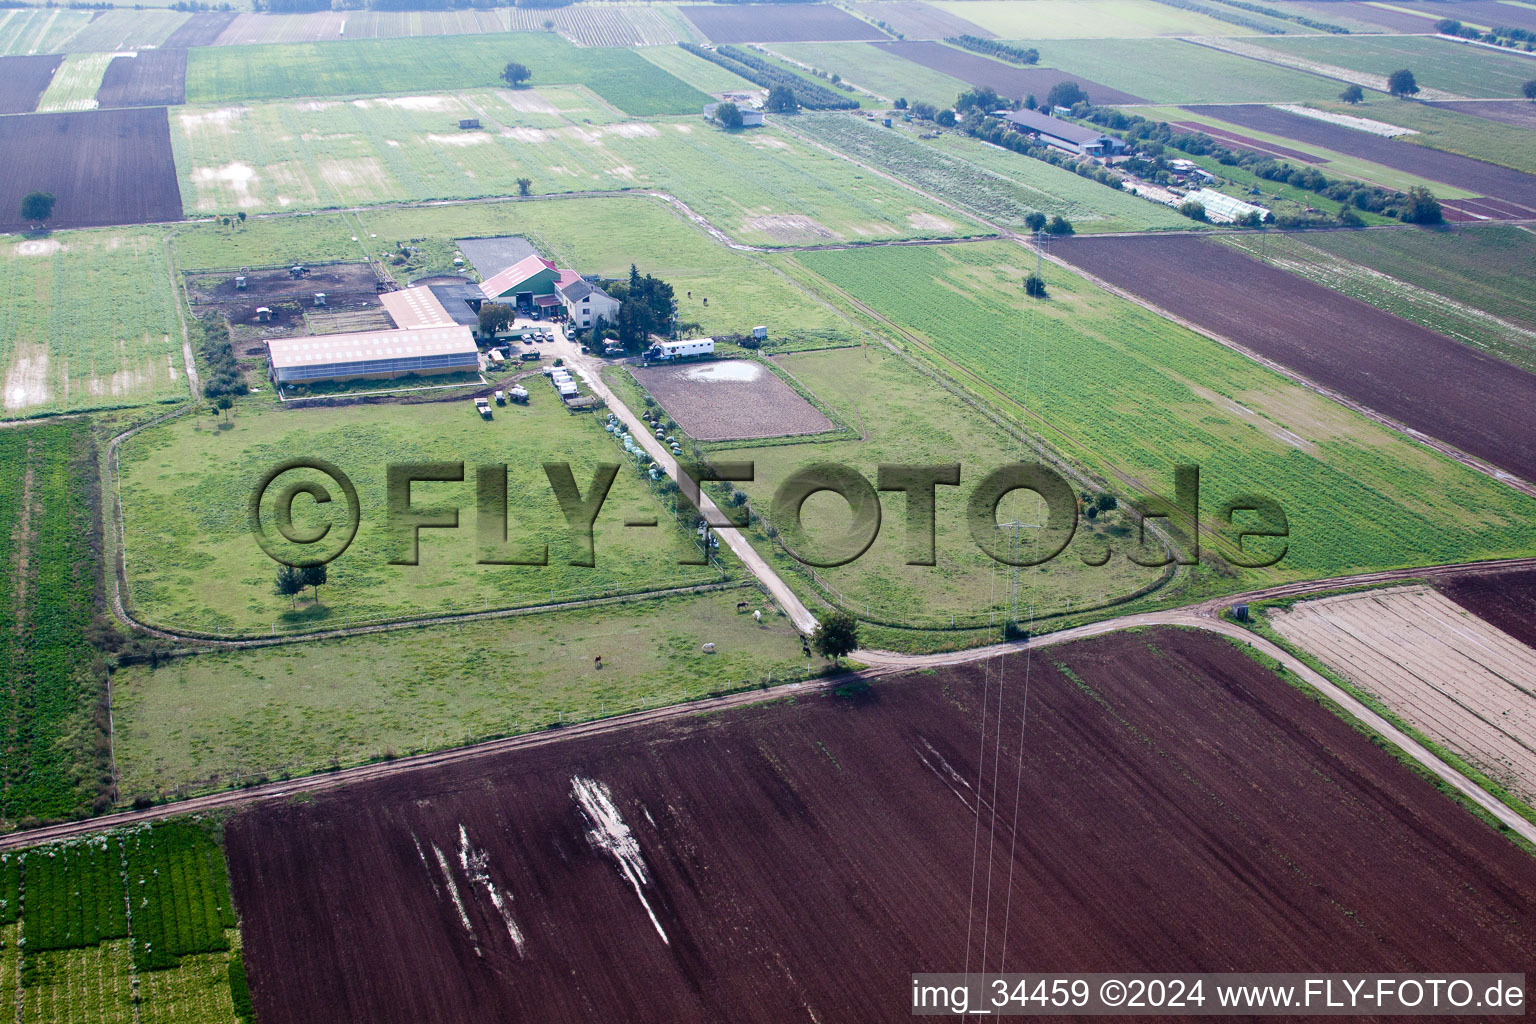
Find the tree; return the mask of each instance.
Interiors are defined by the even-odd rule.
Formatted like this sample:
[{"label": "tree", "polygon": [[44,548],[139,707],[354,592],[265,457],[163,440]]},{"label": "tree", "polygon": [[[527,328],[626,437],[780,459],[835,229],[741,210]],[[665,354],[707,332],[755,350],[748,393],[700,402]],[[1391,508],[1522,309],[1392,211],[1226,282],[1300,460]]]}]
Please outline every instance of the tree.
[{"label": "tree", "polygon": [[239,211],[236,216],[239,223],[243,224],[247,218],[247,214],[243,211]]},{"label": "tree", "polygon": [[523,64],[516,62],[509,62],[499,77],[510,86],[515,88],[520,86],[531,78],[531,71]]},{"label": "tree", "polygon": [[1409,189],[1403,208],[1400,213],[1400,219],[1407,223],[1416,224],[1443,224],[1443,212],[1438,201],[1426,187],[1417,186]]},{"label": "tree", "polygon": [[1025,110],[1035,110],[1038,105],[1034,94],[1030,92],[1024,99],[1022,105]]},{"label": "tree", "polygon": [[718,123],[727,131],[740,130],[743,126],[743,119],[739,108],[734,102],[722,102],[715,109],[714,116]]},{"label": "tree", "polygon": [[1347,227],[1361,227],[1364,223],[1363,219],[1358,215],[1352,207],[1345,205],[1340,208],[1338,216],[1339,225]]},{"label": "tree", "polygon": [[327,583],[327,566],[323,564],[304,568],[299,571],[301,584],[314,588],[314,598],[317,605],[319,603],[318,594],[318,587]]},{"label": "tree", "polygon": [[1001,96],[991,86],[973,87],[973,88],[959,94],[955,102],[955,109],[963,112],[973,110],[977,110],[988,113],[1002,109],[1010,108],[1012,104]]},{"label": "tree", "polygon": [[290,597],[292,605],[296,610],[296,597],[306,585],[303,581],[301,572],[290,565],[280,565],[276,575],[275,588],[277,595]]},{"label": "tree", "polygon": [[904,97],[899,97],[894,104],[894,109],[901,110],[905,110],[908,106],[908,100]]},{"label": "tree", "polygon": [[1364,98],[1363,89],[1358,85],[1350,85],[1344,91],[1339,94],[1339,99],[1346,103],[1353,105],[1362,102]]},{"label": "tree", "polygon": [[1178,208],[1181,214],[1193,220],[1202,222],[1208,219],[1206,210],[1203,204],[1197,200],[1187,200]]},{"label": "tree", "polygon": [[482,304],[479,313],[479,331],[482,336],[492,338],[498,333],[507,329],[513,321],[515,314],[513,308],[505,304],[488,302]]},{"label": "tree", "polygon": [[516,184],[518,188],[518,194],[525,197],[531,195],[532,179],[525,177],[521,177],[516,180]]},{"label": "tree", "polygon": [[1045,232],[1052,235],[1062,236],[1066,236],[1074,234],[1074,227],[1067,219],[1058,214],[1052,217],[1052,218],[1045,228]]},{"label": "tree", "polygon": [[233,406],[233,398],[228,394],[222,394],[213,400],[214,409],[222,418],[227,419],[228,412]]},{"label": "tree", "polygon": [[50,193],[39,191],[31,191],[23,198],[20,210],[21,220],[37,224],[39,227],[52,216],[56,201],[55,197]]},{"label": "tree", "polygon": [[858,621],[852,616],[842,612],[833,612],[823,619],[812,634],[811,643],[818,653],[834,662],[858,649]]},{"label": "tree", "polygon": [[936,115],[935,121],[940,127],[953,128],[956,123],[956,115],[954,111],[950,109],[940,110]]},{"label": "tree", "polygon": [[1077,83],[1067,80],[1055,84],[1047,95],[1045,106],[1052,110],[1057,107],[1071,108],[1080,102],[1088,102],[1088,95]]},{"label": "tree", "polygon": [[1025,216],[1025,223],[1030,232],[1037,233],[1043,231],[1047,223],[1047,218],[1043,213],[1036,211],[1032,211]]},{"label": "tree", "polygon": [[1536,78],[1524,83],[1522,90],[1524,96],[1529,99],[1536,101]]},{"label": "tree", "polygon": [[793,113],[797,111],[798,104],[791,89],[783,85],[774,85],[770,91],[764,103],[764,110],[771,113]]},{"label": "tree", "polygon": [[1393,96],[1399,98],[1407,98],[1419,92],[1413,73],[1407,69],[1393,71],[1388,77],[1387,83],[1389,93]]},{"label": "tree", "polygon": [[1038,298],[1042,298],[1046,297],[1046,287],[1044,278],[1040,275],[1036,273],[1030,273],[1025,279],[1024,283],[1027,296]]}]

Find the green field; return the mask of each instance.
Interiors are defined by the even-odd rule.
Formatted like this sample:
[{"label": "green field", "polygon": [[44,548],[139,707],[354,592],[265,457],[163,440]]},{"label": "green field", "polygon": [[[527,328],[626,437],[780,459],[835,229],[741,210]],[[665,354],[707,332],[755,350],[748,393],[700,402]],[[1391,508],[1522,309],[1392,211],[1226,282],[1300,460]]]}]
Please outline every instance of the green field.
[{"label": "green field", "polygon": [[995,0],[935,0],[933,6],[974,23],[1005,39],[1034,40],[1069,39],[1090,37],[1119,38],[1196,35],[1231,35],[1237,27],[1196,12],[1134,0],[1031,0],[1027,2],[999,2]]},{"label": "green field", "polygon": [[213,826],[185,818],[151,826],[142,826],[0,855],[5,904],[0,932],[0,983],[14,1002],[16,1019],[27,1024],[226,1024],[236,1018],[231,975],[243,977],[238,930],[223,857]]},{"label": "green field", "polygon": [[[750,459],[756,466],[756,481],[742,486],[759,512],[770,515],[774,491],[795,469],[821,461],[851,466],[873,481],[881,464],[963,464],[960,487],[940,487],[936,524],[936,566],[909,566],[904,495],[885,495],[881,530],[871,549],[848,565],[816,570],[816,581],[775,545],[759,536],[759,549],[776,555],[777,570],[809,598],[828,597],[866,619],[911,628],[945,629],[954,626],[1001,626],[1009,606],[1010,571],[981,552],[971,538],[963,514],[969,488],[992,469],[1021,458],[1021,446],[985,416],[881,346],[780,356],[776,364],[861,433],[857,438],[742,448],[711,453],[718,460]],[[1019,584],[1040,616],[1096,607],[1154,584],[1162,573],[1121,560],[1101,568],[1086,567],[1077,556],[1112,537],[1129,534],[1114,515],[1084,524],[1072,547],[1052,564],[1019,572]],[[808,500],[802,514],[811,539],[842,535],[851,524],[845,503],[828,495]],[[1028,522],[1038,519],[1037,509],[1021,501],[1004,506],[998,518]],[[1005,379],[1028,372],[1021,366],[999,367],[995,376]]]},{"label": "green field", "polygon": [[1239,102],[1272,102],[1334,99],[1343,87],[1333,80],[1287,68],[1272,65],[1175,39],[1064,39],[1040,43],[1042,62],[1154,103]]},{"label": "green field", "polygon": [[[1536,503],[1365,420],[1212,342],[1056,268],[1048,272],[1049,301],[1026,301],[1017,286],[1029,257],[1019,248],[985,242],[965,246],[806,253],[795,258],[909,332],[930,358],[972,377],[973,384],[1022,416],[1048,443],[1122,487],[1168,491],[1175,462],[1201,466],[1202,501],[1212,508],[1235,493],[1263,493],[1279,501],[1290,519],[1289,553],[1275,570],[1243,574],[1223,588],[1245,586],[1264,578],[1327,576],[1393,566],[1429,564],[1528,553],[1533,543],[1529,529]],[[1026,391],[998,374],[1022,345],[1034,348],[1038,362]]]},{"label": "green field", "polygon": [[494,87],[506,62],[516,60],[532,70],[531,85],[586,85],[608,102],[634,116],[697,112],[709,97],[675,78],[629,49],[578,48],[549,33],[500,34],[336,41],[255,46],[200,47],[188,52],[187,101],[193,104],[224,104],[288,98],[392,95]]},{"label": "green field", "polygon": [[1452,231],[1333,232],[1271,238],[1267,241],[1230,235],[1221,240],[1317,282],[1536,372],[1536,299],[1524,285],[1536,274],[1536,236],[1513,226],[1487,225]]},{"label": "green field", "polygon": [[[571,415],[543,379],[534,379],[529,405],[501,407],[492,422],[483,422],[467,399],[399,408],[383,406],[312,409],[296,412],[246,403],[225,426],[205,417],[184,417],[141,434],[120,448],[129,591],[136,614],[148,621],[183,630],[270,633],[278,629],[544,604],[617,590],[635,592],[716,580],[721,575],[712,567],[677,565],[679,559],[696,550],[591,414]],[[263,472],[296,454],[331,460],[354,480],[360,497],[362,523],[347,554],[332,563],[318,605],[309,593],[298,603],[274,593],[275,565],[253,540],[247,514],[249,496]],[[460,529],[423,531],[418,565],[388,564],[405,551],[391,536],[384,508],[386,464],[443,461],[465,461],[465,482],[415,485],[415,502],[452,502],[460,508]],[[596,526],[596,567],[574,567],[563,516],[541,466],[549,460],[567,461],[584,495],[600,462],[622,464]],[[548,544],[548,566],[478,565],[475,466],[506,461],[511,469],[510,557],[528,558]],[[342,529],[340,496],[330,510],[305,501],[299,511]],[[625,528],[626,518],[664,516],[667,524],[646,531]]]},{"label": "green field", "polygon": [[636,52],[664,71],[703,93],[711,94],[724,92],[745,91],[762,92],[759,86],[710,61],[704,60],[675,45],[643,47]]},{"label": "green field", "polygon": [[887,128],[861,118],[838,113],[805,113],[793,120],[792,129],[805,134],[989,220],[1013,228],[1023,228],[1027,214],[1033,211],[1064,215],[1082,232],[1186,227],[1191,222],[1174,212],[1041,161],[949,132],[932,141],[920,140],[907,128]]},{"label": "green field", "polygon": [[[1448,151],[1536,174],[1536,134],[1484,118],[1426,104],[1397,102],[1368,93],[1368,101],[1353,106],[1335,102],[1313,104],[1335,112],[1378,120],[1415,130],[1417,134],[1399,136],[1397,140]],[[1531,74],[1536,75],[1536,60],[1532,60]]]},{"label": "green field", "polygon": [[19,8],[0,10],[0,56],[21,55],[59,52],[66,40],[82,30],[93,17],[92,12],[57,9]]},{"label": "green field", "polygon": [[969,85],[962,80],[925,67],[877,46],[862,42],[826,42],[822,43],[776,43],[770,48],[775,52],[827,72],[839,74],[846,81],[881,95],[892,101],[899,97],[914,101],[926,101],[941,107],[949,106]]},{"label": "green field", "polygon": [[105,688],[105,672],[92,664],[94,652],[82,635],[94,617],[100,588],[95,553],[101,542],[89,493],[95,486],[95,457],[88,429],[79,421],[0,430],[0,521],[7,525],[0,533],[0,661],[7,683],[0,695],[0,728],[4,754],[0,774],[0,826],[73,817],[85,812],[99,792],[97,773],[106,767],[104,750],[95,747],[102,734],[91,722]]},{"label": "green field", "polygon": [[[387,756],[428,750],[666,703],[712,690],[806,675],[797,632],[749,586],[721,592],[375,634],[249,651],[219,653],[125,669],[113,677],[117,754],[125,794],[219,787],[254,774],[309,773]],[[742,600],[764,611],[761,624],[735,606]],[[713,655],[702,652],[703,643],[717,644]],[[605,667],[593,668],[600,653]]]},{"label": "green field", "polygon": [[119,51],[156,48],[162,45],[174,31],[188,20],[189,14],[172,10],[106,10],[94,17],[81,29],[69,37],[64,49],[72,53]]},{"label": "green field", "polygon": [[1254,44],[1283,53],[1383,77],[1403,67],[1413,71],[1419,88],[1437,89],[1473,98],[1519,97],[1522,84],[1532,78],[1536,61],[1520,56],[1428,36],[1356,36],[1310,35],[1252,40]]},{"label": "green field", "polygon": [[[179,264],[190,270],[358,257],[360,250],[352,236],[367,240],[368,250],[407,283],[412,275],[453,272],[454,238],[524,234],[554,259],[583,273],[623,278],[631,263],[674,284],[681,322],[696,324],[704,334],[744,334],[758,324],[767,325],[776,339],[841,345],[855,340],[859,333],[846,317],[823,298],[784,276],[759,256],[723,246],[659,199],[628,196],[368,211],[364,213],[250,221],[230,232],[214,224],[181,227],[175,244]],[[409,241],[423,250],[423,262],[408,273],[389,264],[397,242]]]},{"label": "green field", "polygon": [[4,368],[3,417],[11,418],[75,410],[127,406],[178,399],[188,395],[179,325],[164,244],[154,229],[128,228],[55,232],[47,238],[0,237],[0,367]]},{"label": "green field", "polygon": [[66,57],[38,102],[37,110],[41,112],[89,110],[96,108],[96,95],[107,67],[115,55],[110,53],[81,53]]},{"label": "green field", "polygon": [[[188,111],[172,119],[187,210],[203,212],[377,204],[391,201],[516,195],[518,178],[530,177],[534,195],[660,188],[678,197],[718,228],[745,243],[767,246],[984,233],[979,227],[897,185],[770,127],[729,134],[693,118],[542,129],[502,125],[493,120],[500,107],[439,96],[336,104],[295,103],[269,104],[229,111]],[[456,118],[466,102],[478,110],[490,130],[459,133]]]}]

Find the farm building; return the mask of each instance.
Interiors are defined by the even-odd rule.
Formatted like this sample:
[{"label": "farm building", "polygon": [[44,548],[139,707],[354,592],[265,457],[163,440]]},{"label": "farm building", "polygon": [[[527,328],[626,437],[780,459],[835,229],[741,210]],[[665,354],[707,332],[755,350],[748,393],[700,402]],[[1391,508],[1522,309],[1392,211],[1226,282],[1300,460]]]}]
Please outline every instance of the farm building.
[{"label": "farm building", "polygon": [[672,341],[668,340],[656,340],[646,352],[646,359],[653,361],[661,361],[710,355],[714,354],[714,340],[709,338]]},{"label": "farm building", "polygon": [[1190,192],[1184,200],[1198,202],[1204,207],[1208,219],[1216,223],[1230,223],[1251,213],[1257,213],[1262,220],[1267,220],[1270,215],[1270,209],[1249,203],[1210,189],[1203,188]]},{"label": "farm building", "polygon": [[430,288],[422,286],[383,294],[379,300],[398,329],[413,330],[453,327],[455,322]]},{"label": "farm building", "polygon": [[269,376],[274,384],[371,378],[384,379],[410,375],[434,375],[479,370],[478,348],[468,327],[450,326],[271,339],[266,344]]},{"label": "farm building", "polygon": [[[749,108],[738,104],[738,108],[742,119],[742,127],[761,127],[764,122],[764,116],[761,110]],[[712,102],[703,106],[703,115],[706,120],[715,122],[715,112],[722,102]]]},{"label": "farm building", "polygon": [[1022,110],[1002,112],[1004,119],[1012,123],[1016,130],[1037,136],[1043,143],[1074,154],[1089,156],[1111,156],[1126,150],[1125,143],[1117,137],[1084,127],[1036,111]]},{"label": "farm building", "polygon": [[505,303],[521,310],[536,309],[543,315],[567,315],[576,326],[587,327],[598,317],[613,321],[620,304],[600,288],[572,270],[558,268],[553,262],[536,255],[529,255],[481,284],[480,289],[484,299]]}]

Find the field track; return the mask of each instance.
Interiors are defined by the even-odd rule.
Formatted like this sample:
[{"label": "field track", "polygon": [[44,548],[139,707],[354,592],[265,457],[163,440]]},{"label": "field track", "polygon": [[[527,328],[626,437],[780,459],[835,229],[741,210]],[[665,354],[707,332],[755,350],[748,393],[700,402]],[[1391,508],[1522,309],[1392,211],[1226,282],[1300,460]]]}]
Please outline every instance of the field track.
[{"label": "field track", "polygon": [[[907,971],[961,967],[969,932],[971,968],[1029,963],[1042,969],[1132,959],[1151,969],[1487,969],[1536,957],[1536,860],[1480,825],[1336,717],[1215,636],[1160,629],[1067,644],[1036,660],[1026,689],[1024,661],[959,667],[878,685],[863,698],[824,695],[558,744],[317,797],[312,803],[264,805],[228,824],[230,873],[256,1006],[266,1024],[319,1024],[340,1017],[387,1024],[434,1020],[774,1021],[896,1019],[907,997]],[[979,749],[976,724],[990,703]]]},{"label": "field track", "polygon": [[[1212,117],[1259,131],[1330,149],[1336,152],[1508,202],[1522,209],[1514,215],[1516,219],[1536,216],[1536,176],[1450,152],[1394,140],[1258,104],[1241,104],[1220,106],[1194,105],[1185,108],[1200,116]],[[1536,75],[1536,61],[1531,64]]]},{"label": "field track", "polygon": [[[0,835],[0,850],[19,848],[182,814],[289,798],[293,794],[329,790],[383,777],[422,770],[572,738],[626,730],[651,723],[820,691],[855,678],[879,678],[908,672],[984,661],[1005,653],[1044,649],[1068,642],[1127,629],[1171,625],[1213,631],[1248,645],[1276,660],[1517,832],[1536,844],[1536,827],[1497,801],[1283,649],[1217,615],[1232,604],[1326,593],[1333,590],[1417,580],[1462,583],[1490,575],[1526,572],[1536,577],[1536,557],[1468,564],[1393,570],[1341,578],[1290,583],[1207,601],[1178,610],[1138,613],[1032,638],[943,654],[909,655],[862,649],[857,656],[866,668],[824,680],[799,682],[568,726],[560,730],[522,735],[309,777],[209,795],[147,809],[129,811]],[[216,647],[258,646],[263,644],[226,642]],[[446,616],[437,621],[450,622],[475,616]]]},{"label": "field track", "polygon": [[[1529,483],[1536,482],[1536,434],[1509,428],[1526,420],[1523,411],[1536,407],[1536,375],[1312,282],[1191,235],[1136,239],[1075,238],[1056,247],[1055,256],[1198,327],[1232,341],[1431,438],[1446,442]],[[1455,395],[1444,391],[1442,381],[1462,381],[1468,389]]]},{"label": "field track", "polygon": [[1074,74],[1054,68],[1020,67],[933,41],[892,41],[875,44],[894,54],[919,65],[944,73],[974,86],[990,86],[1004,96],[1015,100],[1033,94],[1042,103],[1054,85],[1064,81],[1073,81],[1082,86],[1092,102],[1103,105],[1143,103],[1142,99]]}]

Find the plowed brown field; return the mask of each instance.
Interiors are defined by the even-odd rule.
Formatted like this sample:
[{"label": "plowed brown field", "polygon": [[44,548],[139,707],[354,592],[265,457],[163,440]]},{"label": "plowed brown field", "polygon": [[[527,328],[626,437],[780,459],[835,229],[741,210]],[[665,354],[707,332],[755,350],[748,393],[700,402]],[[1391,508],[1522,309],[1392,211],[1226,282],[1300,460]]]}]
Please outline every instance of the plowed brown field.
[{"label": "plowed brown field", "polygon": [[1190,235],[1148,238],[1074,238],[1052,249],[1063,259],[1178,316],[1237,343],[1355,401],[1530,481],[1536,481],[1536,433],[1523,427],[1536,403],[1536,375],[1311,281]]},{"label": "plowed brown field", "polygon": [[989,86],[1005,97],[1021,99],[1028,95],[1045,98],[1054,86],[1063,81],[1076,82],[1096,104],[1119,104],[1144,102],[1139,98],[1074,74],[1053,68],[1021,67],[932,41],[903,40],[876,44],[905,59],[951,76],[974,86]]},{"label": "plowed brown field", "polygon": [[963,969],[984,967],[1042,970],[1524,970],[1536,957],[1536,861],[1478,822],[1338,719],[1219,637],[1169,630],[1101,638],[1036,654],[1026,683],[1024,659],[879,681],[863,696],[816,696],[525,750],[251,810],[229,822],[227,844],[256,1009],[264,1024],[449,1021],[862,1021],[906,1018],[910,971]]},{"label": "plowed brown field", "polygon": [[1518,571],[1491,575],[1466,577],[1438,582],[1435,587],[1458,604],[1531,647],[1536,648],[1536,571]]}]

